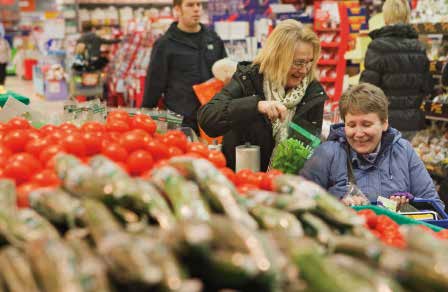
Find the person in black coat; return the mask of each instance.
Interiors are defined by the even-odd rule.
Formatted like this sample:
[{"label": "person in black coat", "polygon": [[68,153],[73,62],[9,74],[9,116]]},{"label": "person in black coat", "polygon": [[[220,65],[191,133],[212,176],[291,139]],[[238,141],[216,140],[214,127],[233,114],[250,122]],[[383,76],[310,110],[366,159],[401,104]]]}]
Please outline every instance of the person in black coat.
[{"label": "person in black coat", "polygon": [[197,123],[197,111],[200,107],[200,103],[193,90],[193,85],[199,84],[213,78],[212,67],[215,62],[227,56],[223,42],[216,33],[199,22],[203,10],[201,0],[173,0],[173,6],[179,17],[179,21],[173,23],[165,34],[155,43],[151,53],[151,57],[146,77],[142,107],[149,108],[156,107],[163,94],[165,106],[170,110],[184,117],[183,125],[191,128],[199,134]]},{"label": "person in black coat", "polygon": [[410,139],[414,136],[415,132],[425,127],[425,114],[419,109],[424,98],[431,93],[433,85],[429,69],[429,62],[424,45],[418,39],[418,34],[409,23],[410,17],[410,8],[407,0],[386,0],[383,6],[383,11],[386,27],[372,31],[369,35],[372,39],[367,51],[365,61],[365,71],[361,73],[360,83],[365,82],[375,85],[381,88],[389,99],[389,124],[403,133],[403,137]]},{"label": "person in black coat", "polygon": [[281,141],[287,138],[288,123],[292,121],[302,126],[315,135],[320,135],[322,124],[324,103],[327,97],[322,86],[315,78],[315,70],[320,52],[320,43],[316,33],[294,20],[285,20],[278,25],[267,40],[265,45],[252,63],[240,63],[230,83],[208,103],[199,110],[198,117],[199,124],[206,134],[212,137],[224,135],[223,142],[223,151],[229,167],[235,168],[235,147],[247,143],[260,146],[260,170],[265,171],[268,167],[274,147]]}]

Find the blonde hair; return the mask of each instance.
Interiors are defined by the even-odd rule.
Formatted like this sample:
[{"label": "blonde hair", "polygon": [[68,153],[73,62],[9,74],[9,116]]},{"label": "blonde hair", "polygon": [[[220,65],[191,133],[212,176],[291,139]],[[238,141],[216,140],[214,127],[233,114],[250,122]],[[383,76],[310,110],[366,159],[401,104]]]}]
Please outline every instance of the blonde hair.
[{"label": "blonde hair", "polygon": [[410,22],[410,18],[411,12],[409,4],[407,0],[386,0],[383,6],[383,14],[384,20],[386,25],[391,25],[400,23],[404,24],[408,24]]},{"label": "blonde hair", "polygon": [[295,20],[289,19],[281,22],[273,31],[269,36],[264,46],[254,60],[253,65],[260,65],[260,73],[271,82],[280,86],[285,86],[287,82],[288,73],[293,63],[294,59],[295,50],[298,42],[310,43],[313,47],[313,61],[312,66],[308,73],[308,77],[309,82],[315,79],[316,65],[320,55],[320,41],[316,34],[310,29],[306,27],[301,23]]},{"label": "blonde hair", "polygon": [[355,114],[361,113],[363,114],[376,113],[382,122],[386,122],[388,119],[388,99],[382,90],[378,87],[374,85],[367,83],[361,83],[361,84],[351,87],[343,93],[340,99],[339,104],[339,108],[342,118],[345,122],[345,118],[348,113]]}]

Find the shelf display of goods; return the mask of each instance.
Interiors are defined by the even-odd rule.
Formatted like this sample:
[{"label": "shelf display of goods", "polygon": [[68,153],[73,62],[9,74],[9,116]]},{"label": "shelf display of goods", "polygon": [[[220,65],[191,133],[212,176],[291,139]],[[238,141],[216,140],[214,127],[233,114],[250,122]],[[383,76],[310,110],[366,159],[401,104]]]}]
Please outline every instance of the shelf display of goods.
[{"label": "shelf display of goods", "polygon": [[441,177],[445,177],[447,172],[446,171],[448,164],[448,134],[445,128],[441,127],[434,126],[430,128],[419,132],[412,140],[412,144],[417,153],[424,163],[427,169],[433,174],[439,175]]},{"label": "shelf display of goods", "polygon": [[[228,289],[240,291],[417,291],[445,291],[448,287],[447,261],[448,243],[445,232],[435,234],[414,226],[400,226],[400,242],[381,242],[386,231],[378,239],[372,230],[372,219],[365,219],[318,186],[298,176],[283,174],[278,171],[259,173],[243,170],[236,173],[226,167],[225,159],[221,152],[211,151],[203,144],[188,141],[185,135],[177,130],[158,135],[155,122],[145,115],[129,116],[126,111],[110,111],[105,123],[86,122],[79,127],[66,123],[57,126],[47,125],[35,130],[24,118],[14,118],[0,127],[1,138],[0,221],[0,235],[2,246],[0,250],[0,286],[12,291],[216,291]],[[241,186],[254,186],[241,194]]]}]

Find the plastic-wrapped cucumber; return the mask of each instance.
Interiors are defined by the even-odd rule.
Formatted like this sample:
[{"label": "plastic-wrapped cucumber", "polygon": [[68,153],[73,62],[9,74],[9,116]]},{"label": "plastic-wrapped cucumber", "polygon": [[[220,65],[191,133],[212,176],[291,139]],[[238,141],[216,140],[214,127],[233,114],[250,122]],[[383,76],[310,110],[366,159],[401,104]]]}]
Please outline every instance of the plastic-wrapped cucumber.
[{"label": "plastic-wrapped cucumber", "polygon": [[305,199],[308,198],[315,200],[316,204],[316,212],[327,219],[337,224],[345,226],[358,226],[363,224],[363,219],[359,216],[358,216],[354,210],[345,206],[334,197],[326,192],[325,190],[316,184],[301,177],[292,175],[281,175],[274,178],[273,182],[275,190],[282,193],[288,193]]},{"label": "plastic-wrapped cucumber", "polygon": [[330,260],[319,254],[319,250],[315,243],[308,241],[298,241],[293,256],[295,262],[299,268],[302,277],[308,284],[311,291],[340,292],[340,291],[351,292],[377,291],[368,281],[358,277],[346,270],[332,263]]},{"label": "plastic-wrapped cucumber", "polygon": [[70,228],[74,228],[76,225],[76,220],[79,219],[83,211],[80,200],[70,195],[61,189],[57,188],[43,188],[30,192],[29,198],[30,206],[36,211],[56,225],[64,225]]},{"label": "plastic-wrapped cucumber", "polygon": [[301,214],[301,213],[315,209],[317,203],[312,199],[305,199],[301,197],[288,194],[283,194],[272,192],[266,191],[254,190],[247,193],[249,201],[249,206],[252,203],[259,204],[283,210],[296,214]]},{"label": "plastic-wrapped cucumber", "polygon": [[[38,292],[40,291],[37,284],[32,272],[30,264],[28,260],[23,253],[16,248],[10,246],[5,248],[0,251],[0,272],[4,280],[7,287],[8,291],[13,292]],[[1,288],[0,291],[4,291]]]},{"label": "plastic-wrapped cucumber", "polygon": [[316,216],[310,213],[306,213],[302,215],[301,214],[300,219],[304,226],[307,234],[317,239],[321,243],[327,246],[333,237],[333,233],[330,227],[323,220]]},{"label": "plastic-wrapped cucumber", "polygon": [[179,219],[186,219],[209,220],[210,216],[209,208],[202,199],[198,188],[196,184],[190,181],[187,181],[175,168],[168,166],[164,166],[153,171],[152,180],[158,188],[164,191],[172,205],[176,216]]},{"label": "plastic-wrapped cucumber", "polygon": [[137,180],[137,184],[139,188],[139,192],[131,195],[134,200],[134,208],[143,212],[149,215],[157,221],[161,228],[166,229],[173,229],[176,223],[175,218],[170,208],[165,200],[162,196],[153,185],[149,182],[141,180]]},{"label": "plastic-wrapped cucumber", "polygon": [[29,258],[35,275],[45,292],[84,292],[79,276],[79,271],[77,266],[75,252],[59,239],[51,239],[49,240],[39,240],[28,243],[26,247],[26,253]]},{"label": "plastic-wrapped cucumber", "polygon": [[259,224],[261,228],[268,230],[280,230],[285,232],[291,236],[297,236],[299,237],[305,235],[301,224],[294,215],[284,211],[261,205],[257,205],[249,209],[252,216],[256,219]]},{"label": "plastic-wrapped cucumber", "polygon": [[100,259],[90,248],[87,243],[77,238],[71,237],[66,240],[67,245],[74,251],[76,258],[76,263],[78,267],[78,271],[81,284],[84,292],[107,292],[111,291],[109,282],[107,276],[107,272],[106,268],[104,264]]},{"label": "plastic-wrapped cucumber", "polygon": [[65,154],[60,154],[55,157],[55,166],[57,174],[63,183],[63,187],[68,191],[73,194],[80,197],[98,197],[102,195],[104,191],[104,185],[99,180],[95,179],[92,169],[89,166],[85,165],[78,159],[74,156]]},{"label": "plastic-wrapped cucumber", "polygon": [[161,283],[161,290],[166,291],[180,291],[197,292],[201,291],[202,286],[200,282],[192,279],[187,279],[185,273],[182,269],[178,261],[171,250],[157,236],[140,234],[133,237],[138,246],[145,252],[146,256],[159,265],[163,273],[163,279]]},{"label": "plastic-wrapped cucumber", "polygon": [[120,224],[116,220],[111,212],[100,202],[95,200],[89,199],[84,199],[82,202],[82,207],[84,208],[84,212],[82,218],[83,223],[87,227],[95,242],[99,241],[103,238],[112,233],[122,231]]},{"label": "plastic-wrapped cucumber", "polygon": [[0,226],[6,226],[5,230],[2,228],[4,234],[3,235],[11,244],[17,247],[23,247],[24,244],[31,241],[39,239],[58,239],[59,237],[58,231],[44,218],[34,211],[30,209],[22,209],[17,212],[17,216],[12,218],[4,218],[2,214],[0,217]]},{"label": "plastic-wrapped cucumber", "polygon": [[421,226],[415,225],[408,225],[406,226],[402,226],[400,229],[405,238],[408,248],[431,257],[446,256],[448,257],[448,240],[441,240],[435,237],[430,233],[422,229]]},{"label": "plastic-wrapped cucumber", "polygon": [[246,226],[222,216],[214,215],[209,222],[181,222],[175,231],[173,230],[169,239],[174,249],[188,267],[194,277],[202,278],[208,289],[229,288],[247,290],[251,287],[255,290],[248,291],[276,291],[280,277],[279,273],[278,264],[271,251],[275,249],[261,234]]},{"label": "plastic-wrapped cucumber", "polygon": [[83,221],[91,233],[99,253],[104,259],[108,266],[109,271],[113,274],[114,278],[120,283],[140,285],[143,287],[151,287],[159,284],[162,279],[162,273],[159,267],[147,257],[144,251],[133,239],[132,236],[124,232],[109,210],[101,203],[92,199],[87,199],[82,202],[85,210]]},{"label": "plastic-wrapped cucumber", "polygon": [[417,253],[411,251],[407,251],[391,248],[384,248],[379,261],[379,267],[387,272],[395,274],[401,282],[403,286],[413,291],[448,291],[448,265],[447,256],[445,255],[441,257],[430,257],[426,255]]},{"label": "plastic-wrapped cucumber", "polygon": [[208,161],[204,159],[199,159],[188,157],[175,157],[170,160],[170,164],[177,168],[181,169],[182,173],[186,173],[198,183],[203,196],[209,203],[212,209],[216,212],[225,214],[234,221],[239,222],[253,229],[258,228],[256,221],[249,215],[247,210],[243,206],[239,204],[236,198],[239,197],[234,185]]},{"label": "plastic-wrapped cucumber", "polygon": [[1,179],[0,182],[0,212],[4,214],[8,217],[14,217],[17,211],[16,196],[16,190],[14,181],[7,179]]},{"label": "plastic-wrapped cucumber", "polygon": [[100,179],[110,181],[114,181],[118,180],[122,178],[129,178],[129,175],[120,167],[115,163],[106,157],[101,155],[96,155],[89,160],[89,164],[94,172],[96,177]]},{"label": "plastic-wrapped cucumber", "polygon": [[362,261],[358,259],[348,256],[339,254],[329,256],[329,261],[333,264],[348,271],[353,275],[362,279],[369,282],[373,286],[377,292],[385,291],[398,292],[403,292],[404,290],[396,281],[389,276],[374,269]]}]

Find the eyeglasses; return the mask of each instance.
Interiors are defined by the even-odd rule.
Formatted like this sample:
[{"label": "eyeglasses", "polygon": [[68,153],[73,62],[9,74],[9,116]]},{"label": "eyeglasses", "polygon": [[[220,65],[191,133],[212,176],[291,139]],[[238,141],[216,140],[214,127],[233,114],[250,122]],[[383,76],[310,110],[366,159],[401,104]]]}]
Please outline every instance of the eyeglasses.
[{"label": "eyeglasses", "polygon": [[297,69],[301,69],[305,68],[310,69],[312,65],[314,60],[312,59],[308,61],[299,60],[295,61],[294,60],[292,65]]}]

